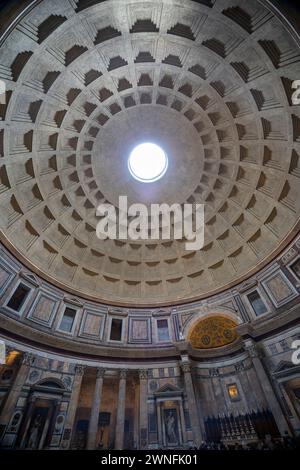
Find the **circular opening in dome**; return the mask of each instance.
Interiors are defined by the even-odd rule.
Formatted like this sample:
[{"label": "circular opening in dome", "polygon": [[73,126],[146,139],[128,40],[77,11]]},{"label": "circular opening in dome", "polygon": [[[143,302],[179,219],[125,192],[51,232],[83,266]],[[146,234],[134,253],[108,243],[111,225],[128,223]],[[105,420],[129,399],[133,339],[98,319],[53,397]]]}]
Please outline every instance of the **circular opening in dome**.
[{"label": "circular opening in dome", "polygon": [[154,182],[163,177],[167,170],[168,166],[168,159],[166,154],[161,147],[152,143],[143,143],[135,147],[131,153],[128,160],[128,167],[131,174],[135,179],[141,182],[148,183]]}]

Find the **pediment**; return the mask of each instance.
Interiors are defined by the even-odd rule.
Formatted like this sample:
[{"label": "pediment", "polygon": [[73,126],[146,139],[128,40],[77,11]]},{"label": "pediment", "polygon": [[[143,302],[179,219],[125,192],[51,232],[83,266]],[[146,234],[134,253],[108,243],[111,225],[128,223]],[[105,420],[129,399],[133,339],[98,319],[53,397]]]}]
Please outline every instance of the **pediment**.
[{"label": "pediment", "polygon": [[36,287],[38,287],[39,286],[39,282],[38,278],[34,275],[28,272],[22,271],[20,274],[22,278],[26,280],[30,283]]},{"label": "pediment", "polygon": [[179,388],[172,384],[166,384],[156,391],[156,394],[175,393],[181,393],[181,390]]},{"label": "pediment", "polygon": [[156,310],[152,311],[152,314],[154,317],[159,316],[166,316],[170,315],[171,311],[170,309],[158,309],[160,310]]},{"label": "pediment", "polygon": [[64,296],[64,301],[67,303],[74,305],[78,307],[82,307],[82,303],[79,299],[72,297]]},{"label": "pediment", "polygon": [[290,362],[286,361],[281,361],[274,370],[274,374],[275,373],[281,372],[286,370],[291,369],[294,367],[294,364]]}]

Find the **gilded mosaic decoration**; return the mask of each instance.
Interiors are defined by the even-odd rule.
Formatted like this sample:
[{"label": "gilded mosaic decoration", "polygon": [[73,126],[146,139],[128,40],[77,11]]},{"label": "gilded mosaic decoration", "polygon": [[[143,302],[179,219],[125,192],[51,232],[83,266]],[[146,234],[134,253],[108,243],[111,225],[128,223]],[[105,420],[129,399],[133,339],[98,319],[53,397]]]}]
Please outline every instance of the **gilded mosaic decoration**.
[{"label": "gilded mosaic decoration", "polygon": [[238,336],[235,330],[237,323],[230,319],[226,317],[222,316],[213,316],[199,321],[193,328],[189,334],[188,338],[192,346],[197,349],[202,349],[215,348],[223,346],[231,343],[236,340]]}]

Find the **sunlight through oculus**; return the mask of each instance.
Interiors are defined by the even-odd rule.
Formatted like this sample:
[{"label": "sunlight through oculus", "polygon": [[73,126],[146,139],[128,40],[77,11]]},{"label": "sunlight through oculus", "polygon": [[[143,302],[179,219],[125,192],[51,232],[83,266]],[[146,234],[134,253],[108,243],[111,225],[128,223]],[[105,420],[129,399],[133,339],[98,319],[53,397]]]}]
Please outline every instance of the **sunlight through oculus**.
[{"label": "sunlight through oculus", "polygon": [[167,170],[168,166],[168,159],[166,153],[158,145],[151,143],[144,143],[135,147],[131,153],[128,160],[128,167],[131,174],[135,179],[141,182],[148,183],[154,182],[163,177]]}]

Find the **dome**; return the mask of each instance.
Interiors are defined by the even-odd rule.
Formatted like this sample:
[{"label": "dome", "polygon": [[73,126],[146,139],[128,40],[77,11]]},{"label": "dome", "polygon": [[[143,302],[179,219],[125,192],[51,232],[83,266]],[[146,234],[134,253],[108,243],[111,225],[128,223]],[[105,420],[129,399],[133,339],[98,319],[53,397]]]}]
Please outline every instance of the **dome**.
[{"label": "dome", "polygon": [[[240,2],[236,7],[224,1],[217,8],[212,1],[95,1],[79,0],[72,6],[66,2],[41,2],[2,39],[0,78],[6,79],[6,103],[1,105],[1,216],[0,220],[1,238],[8,248],[30,269],[61,288],[89,299],[124,306],[153,306],[184,302],[204,298],[233,286],[250,276],[273,259],[297,233],[299,218],[299,153],[300,119],[298,107],[292,105],[292,82],[299,77],[299,55],[296,35],[262,2]],[[97,218],[96,211],[99,204],[108,203],[118,208],[120,195],[127,196],[129,203],[205,204],[205,244],[201,250],[187,251],[183,239],[135,240],[99,240],[96,235]],[[168,157],[168,168],[163,177],[149,184],[133,179],[128,167],[128,158],[134,147],[149,141],[161,147]]]}]

